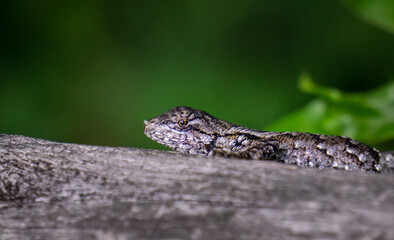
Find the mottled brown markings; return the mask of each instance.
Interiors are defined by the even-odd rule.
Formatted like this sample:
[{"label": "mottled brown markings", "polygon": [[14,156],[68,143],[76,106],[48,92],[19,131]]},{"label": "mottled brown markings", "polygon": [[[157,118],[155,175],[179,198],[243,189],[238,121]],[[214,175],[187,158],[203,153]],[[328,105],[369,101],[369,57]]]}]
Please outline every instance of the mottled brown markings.
[{"label": "mottled brown markings", "polygon": [[[378,163],[381,152],[374,149],[347,137],[321,135],[317,134],[294,132],[285,132],[281,133],[264,131],[259,131],[236,125],[216,118],[203,111],[193,109],[186,107],[176,107],[164,114],[150,120],[145,126],[145,134],[154,140],[171,148],[184,153],[207,155],[222,155],[253,159],[269,159],[302,166],[310,166],[322,168],[329,167],[348,170],[379,171],[380,167]],[[188,120],[188,124],[182,127],[176,123],[183,118]]]}]

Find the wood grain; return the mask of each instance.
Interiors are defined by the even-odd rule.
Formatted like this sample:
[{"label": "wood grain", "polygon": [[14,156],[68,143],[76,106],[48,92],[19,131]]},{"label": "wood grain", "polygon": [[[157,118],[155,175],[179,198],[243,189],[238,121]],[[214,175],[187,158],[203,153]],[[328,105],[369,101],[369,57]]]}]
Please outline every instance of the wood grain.
[{"label": "wood grain", "polygon": [[312,239],[394,239],[394,174],[386,173],[382,174],[303,168],[266,161],[257,161],[189,156],[162,151],[131,148],[95,146],[61,143],[14,135],[0,135],[0,239]]}]

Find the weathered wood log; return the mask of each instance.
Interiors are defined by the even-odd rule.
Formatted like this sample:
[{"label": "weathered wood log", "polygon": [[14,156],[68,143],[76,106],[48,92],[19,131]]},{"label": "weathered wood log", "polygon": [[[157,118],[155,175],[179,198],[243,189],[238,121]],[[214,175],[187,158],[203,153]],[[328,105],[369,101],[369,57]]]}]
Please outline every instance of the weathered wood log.
[{"label": "weathered wood log", "polygon": [[163,151],[118,147],[89,146],[54,142],[21,136],[0,135],[0,239],[311,239],[394,239],[394,174],[383,174],[302,168],[266,161],[255,161],[189,156]]}]

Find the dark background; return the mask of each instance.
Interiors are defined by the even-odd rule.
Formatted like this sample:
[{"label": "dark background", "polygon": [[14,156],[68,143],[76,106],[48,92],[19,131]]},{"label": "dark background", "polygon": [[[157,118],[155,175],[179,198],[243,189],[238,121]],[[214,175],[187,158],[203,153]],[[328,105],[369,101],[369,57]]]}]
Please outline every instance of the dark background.
[{"label": "dark background", "polygon": [[313,98],[298,90],[297,80],[301,72],[308,72],[317,83],[350,92],[359,92],[371,90],[393,79],[394,61],[394,35],[365,21],[341,2],[308,0],[298,1],[285,0],[265,1],[258,0],[228,1],[185,0],[178,1],[19,1],[3,3],[1,8],[0,99],[0,133],[18,134],[60,141],[101,145],[158,148],[157,144],[145,137],[143,133],[143,122],[180,104],[204,110],[215,116],[246,126],[261,129],[286,114],[300,108]]}]

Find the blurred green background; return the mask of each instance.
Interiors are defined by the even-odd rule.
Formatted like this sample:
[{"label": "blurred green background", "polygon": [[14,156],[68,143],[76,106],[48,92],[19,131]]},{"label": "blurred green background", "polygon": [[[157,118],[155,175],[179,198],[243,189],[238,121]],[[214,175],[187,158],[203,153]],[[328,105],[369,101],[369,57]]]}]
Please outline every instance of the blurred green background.
[{"label": "blurred green background", "polygon": [[[72,1],[10,1],[2,4],[1,17],[2,27],[0,69],[0,133],[19,134],[59,141],[99,145],[161,148],[143,134],[143,122],[175,106],[183,105],[201,109],[228,121],[258,129],[295,130],[303,123],[301,130],[308,130],[309,121],[320,122],[314,113],[321,112],[324,106],[316,104],[304,121],[297,122],[292,119],[293,114],[319,98],[326,102],[326,97],[307,87],[313,85],[311,79],[301,82],[301,91],[297,80],[303,71],[318,85],[353,93],[369,92],[383,86],[386,97],[367,104],[378,104],[381,109],[360,114],[357,107],[352,119],[373,117],[373,122],[351,131],[346,127],[312,127],[309,131],[358,137],[357,132],[369,132],[361,140],[370,144],[392,148],[394,136],[394,91],[386,85],[393,81],[394,65],[394,1],[388,0],[301,1],[283,0],[270,1],[264,0],[223,1],[191,0],[173,1]],[[367,130],[383,117],[383,137]],[[345,116],[348,126],[354,126]],[[331,119],[340,119],[331,113]],[[355,109],[351,103],[349,109]]]}]

